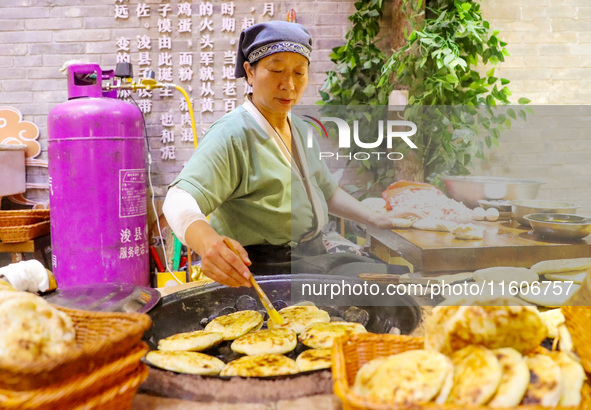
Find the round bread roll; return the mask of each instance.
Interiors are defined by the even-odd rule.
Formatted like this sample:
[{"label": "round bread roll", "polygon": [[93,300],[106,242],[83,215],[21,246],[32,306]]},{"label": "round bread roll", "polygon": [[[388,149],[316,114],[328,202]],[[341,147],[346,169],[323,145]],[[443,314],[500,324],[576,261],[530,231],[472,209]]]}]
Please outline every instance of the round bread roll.
[{"label": "round bread roll", "polygon": [[232,350],[239,353],[249,355],[274,354],[282,354],[290,352],[296,348],[297,344],[297,338],[296,333],[288,329],[266,329],[248,333],[234,340],[231,346]]},{"label": "round bread roll", "polygon": [[[425,324],[425,348],[441,352],[445,354],[450,354],[469,345],[478,344],[491,349],[506,347],[511,347],[522,353],[530,351],[539,346],[548,333],[537,309],[516,298],[492,298],[487,300],[475,300],[471,306],[436,306],[433,310],[432,315],[427,318]],[[468,303],[466,299],[458,303]]]},{"label": "round bread roll", "polygon": [[260,377],[265,377],[295,374],[298,370],[295,361],[285,356],[277,354],[267,354],[261,355],[244,356],[227,364],[222,370],[220,374],[222,376]]},{"label": "round bread roll", "polygon": [[502,348],[493,350],[493,352],[498,360],[502,370],[502,375],[500,384],[493,398],[488,405],[491,407],[509,407],[516,406],[521,402],[526,391],[530,380],[530,375],[529,370],[522,355],[513,348]]},{"label": "round bread roll", "polygon": [[283,324],[279,325],[269,318],[267,321],[268,328],[273,329],[289,329],[298,334],[302,333],[308,327],[316,323],[326,323],[330,322],[330,317],[327,311],[319,309],[315,306],[290,306],[280,310],[279,312],[284,320]]},{"label": "round bread roll", "polygon": [[344,336],[350,336],[354,334],[367,332],[364,326],[358,323],[348,322],[330,322],[328,323],[316,323],[309,327],[299,335],[298,340],[308,347],[315,348],[331,348],[335,339]]},{"label": "round bread roll", "polygon": [[448,388],[447,380],[453,372],[452,364],[449,358],[437,352],[422,350],[411,350],[387,357],[383,362],[379,363],[371,375],[369,371],[356,378],[356,383],[366,383],[357,387],[356,391],[365,393],[367,397],[390,404],[402,404],[406,405],[426,403],[436,398],[444,386]]},{"label": "round bread roll", "polygon": [[224,340],[233,340],[253,330],[257,330],[261,328],[263,324],[263,317],[259,312],[251,310],[243,310],[215,318],[205,326],[204,330],[208,332],[222,333]]},{"label": "round bread roll", "polygon": [[2,291],[0,297],[0,355],[0,362],[32,362],[45,359],[58,359],[75,347],[75,328],[70,317],[36,295],[24,292]]},{"label": "round bread roll", "polygon": [[300,372],[310,371],[331,368],[331,348],[324,348],[322,349],[310,349],[303,352],[298,356],[296,360],[296,364]]},{"label": "round bread roll", "polygon": [[161,340],[158,343],[158,349],[162,351],[202,351],[212,347],[222,342],[223,340],[223,334],[217,332],[195,331],[193,332],[189,332],[176,334]]},{"label": "round bread roll", "polygon": [[531,379],[522,404],[528,404],[555,407],[559,402],[562,396],[564,387],[562,372],[559,365],[548,355],[543,355],[539,354],[525,359],[531,374]]},{"label": "round bread roll", "polygon": [[495,393],[501,381],[502,374],[502,370],[497,358],[491,351],[481,346],[471,345],[463,348],[453,353],[451,357],[454,368],[454,380],[453,387],[447,401],[449,403],[466,406],[475,405],[473,406],[486,404]]},{"label": "round bread roll", "polygon": [[224,362],[217,358],[203,353],[183,351],[150,351],[146,356],[146,360],[155,366],[167,370],[182,373],[202,375],[218,375],[225,365]]}]

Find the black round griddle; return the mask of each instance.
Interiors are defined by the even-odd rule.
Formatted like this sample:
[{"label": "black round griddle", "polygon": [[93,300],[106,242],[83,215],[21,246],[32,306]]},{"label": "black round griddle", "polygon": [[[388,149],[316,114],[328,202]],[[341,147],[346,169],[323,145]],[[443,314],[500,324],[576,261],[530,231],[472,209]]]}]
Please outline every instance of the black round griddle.
[{"label": "black round griddle", "polygon": [[[243,402],[265,402],[333,392],[330,370],[324,370],[270,378],[211,377],[181,374],[151,367],[147,381],[139,388],[143,393],[200,401]],[[258,310],[267,320],[267,315],[253,288],[231,288],[215,283],[200,287],[187,289],[164,297],[150,313],[153,326],[143,335],[151,350],[156,349],[159,340],[178,333],[202,330],[207,323],[216,317],[239,310]],[[354,297],[355,305],[341,306],[326,304],[327,298],[308,298],[320,308],[327,311],[333,320],[343,320],[362,323],[369,332],[379,333],[399,332],[404,335],[411,333],[422,319],[419,304],[413,297],[406,296],[393,298],[390,306],[372,306],[376,301],[375,296]],[[257,281],[278,310],[301,301],[292,297],[292,290],[304,283],[343,284],[361,284],[364,280],[345,277],[309,274],[258,276]],[[230,350],[230,342],[226,342],[205,352],[227,362],[242,356]],[[295,359],[306,347],[299,342],[297,348],[286,356]]]}]

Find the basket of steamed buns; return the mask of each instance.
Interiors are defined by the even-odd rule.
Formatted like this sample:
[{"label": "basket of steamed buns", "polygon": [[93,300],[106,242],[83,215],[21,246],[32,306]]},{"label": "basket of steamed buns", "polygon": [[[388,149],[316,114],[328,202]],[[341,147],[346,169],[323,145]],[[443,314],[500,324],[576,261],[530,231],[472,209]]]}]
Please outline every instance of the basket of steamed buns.
[{"label": "basket of steamed buns", "polygon": [[344,409],[438,409],[445,410],[506,408],[517,409],[591,409],[591,390],[578,353],[588,348],[578,349],[577,342],[581,338],[571,337],[570,332],[580,325],[588,327],[589,323],[575,323],[591,318],[589,313],[582,315],[572,309],[588,311],[589,307],[575,307],[550,310],[541,314],[536,307],[528,305],[518,298],[500,298],[447,300],[446,304],[435,307],[431,315],[425,319],[425,337],[367,334],[338,339],[333,346],[333,375],[335,392],[342,400]]},{"label": "basket of steamed buns", "polygon": [[140,340],[151,322],[148,315],[133,313],[107,313],[83,311],[63,308],[52,305],[36,294],[14,290],[7,282],[0,280],[0,375],[0,409],[70,409],[87,408],[98,409],[129,408],[139,385],[147,376],[147,368],[141,361],[147,350],[147,345]]}]

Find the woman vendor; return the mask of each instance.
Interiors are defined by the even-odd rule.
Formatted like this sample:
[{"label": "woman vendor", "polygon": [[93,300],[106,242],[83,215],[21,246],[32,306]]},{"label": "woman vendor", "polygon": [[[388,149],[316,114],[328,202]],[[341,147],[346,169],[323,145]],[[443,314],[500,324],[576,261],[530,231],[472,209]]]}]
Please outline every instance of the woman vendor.
[{"label": "woman vendor", "polygon": [[[308,30],[301,24],[277,21],[253,25],[241,33],[235,71],[236,78],[245,77],[253,89],[244,104],[221,118],[210,127],[186,166],[170,186],[163,208],[168,223],[179,239],[200,255],[202,271],[209,277],[228,286],[249,286],[249,274],[271,274],[297,272],[343,274],[350,272],[387,273],[388,266],[362,256],[351,254],[328,254],[323,244],[321,231],[328,221],[328,214],[383,228],[393,228],[393,217],[418,216],[411,211],[399,209],[383,214],[371,211],[337,185],[325,164],[319,160],[317,141],[312,149],[305,147],[303,137],[306,133],[306,124],[300,119],[290,115],[290,109],[297,104],[307,86],[312,40]],[[236,256],[223,241],[227,236],[241,257]],[[406,268],[390,266],[389,272],[404,273]]]}]

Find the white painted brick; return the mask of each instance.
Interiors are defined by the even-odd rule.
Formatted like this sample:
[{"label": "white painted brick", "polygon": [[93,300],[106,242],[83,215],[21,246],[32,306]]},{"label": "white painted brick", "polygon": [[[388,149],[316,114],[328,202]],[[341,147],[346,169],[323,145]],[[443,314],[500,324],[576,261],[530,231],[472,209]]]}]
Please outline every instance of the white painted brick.
[{"label": "white painted brick", "polygon": [[26,91],[14,91],[12,92],[7,92],[2,94],[1,101],[5,104],[10,105],[20,103],[29,103],[33,101],[33,93]]},{"label": "white painted brick", "polygon": [[[25,6],[9,6],[0,8],[0,18],[5,19],[17,19],[38,18],[49,17],[51,8],[47,7],[35,7],[33,8]],[[11,0],[2,0],[5,1],[13,1]]]},{"label": "white painted brick", "polygon": [[76,44],[72,43],[53,43],[49,44],[29,44],[28,46],[30,55],[45,54],[84,54],[86,49],[85,44],[81,43]]},{"label": "white painted brick", "polygon": [[54,40],[57,42],[97,42],[109,40],[111,39],[111,31],[109,30],[93,29],[95,30],[87,30],[71,30],[59,31],[54,34]]},{"label": "white painted brick", "polygon": [[561,31],[568,31],[572,32],[583,31],[587,31],[587,32],[591,30],[591,20],[564,19],[553,19],[551,23],[552,31],[558,32]]},{"label": "white painted brick", "polygon": [[0,44],[0,55],[6,56],[10,56],[25,55],[27,52],[27,45],[25,44]]},{"label": "white painted brick", "polygon": [[51,41],[53,35],[53,31],[20,31],[18,32],[6,32],[2,33],[0,38],[3,43],[46,43]]},{"label": "white painted brick", "polygon": [[23,30],[24,28],[24,22],[23,20],[15,19],[3,19],[2,16],[3,18],[1,11],[0,12],[0,26],[2,31],[10,31]]},{"label": "white painted brick", "polygon": [[0,68],[0,77],[2,80],[7,79],[22,79],[26,78],[26,72],[23,70],[16,70],[12,68]]},{"label": "white painted brick", "polygon": [[46,18],[44,19],[28,19],[25,21],[26,29],[29,30],[60,30],[82,28],[82,21],[79,19],[58,19]]},{"label": "white painted brick", "polygon": [[486,19],[495,20],[499,19],[510,20],[521,20],[521,7],[518,7],[519,3],[514,3],[513,7],[509,6],[505,7],[491,8],[487,8],[485,12],[483,12],[483,17]]},{"label": "white painted brick", "polygon": [[79,17],[93,17],[91,16],[101,17],[114,16],[114,3],[108,5],[94,6],[86,6],[84,5],[72,7],[62,6],[64,7],[55,7],[51,8],[50,16],[53,18],[60,18],[67,17],[65,18]]},{"label": "white painted brick", "polygon": [[6,56],[1,59],[0,60],[0,68],[14,67],[14,60],[15,58],[10,56]]}]

